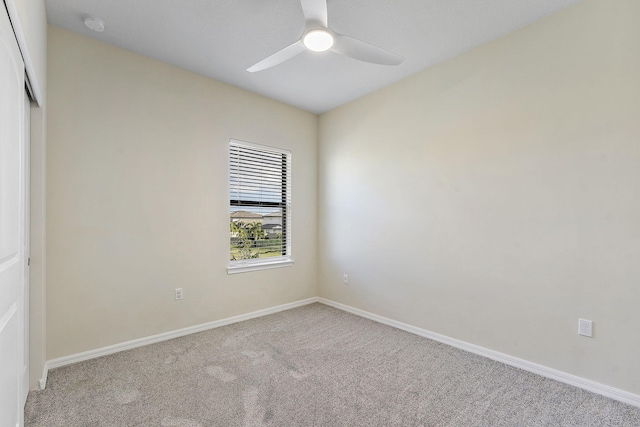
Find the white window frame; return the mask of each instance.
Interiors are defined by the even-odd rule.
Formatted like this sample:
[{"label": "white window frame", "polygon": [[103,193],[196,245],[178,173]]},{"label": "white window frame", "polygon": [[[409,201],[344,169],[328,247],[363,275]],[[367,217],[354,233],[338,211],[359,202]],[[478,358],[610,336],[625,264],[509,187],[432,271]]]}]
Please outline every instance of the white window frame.
[{"label": "white window frame", "polygon": [[[233,139],[229,139],[229,145],[228,172],[228,194],[229,206],[232,206],[231,196],[232,192],[231,170],[232,154],[232,147],[237,146],[250,148],[286,156],[286,195],[282,195],[286,200],[284,206],[281,206],[283,210],[283,220],[285,223],[283,229],[283,233],[285,240],[286,255],[275,257],[241,260],[228,260],[227,274],[233,274],[261,270],[293,266],[294,262],[292,258],[292,235],[291,231],[292,227],[291,203],[292,171],[292,156],[291,151],[264,145]],[[227,257],[231,250],[231,239],[227,236],[227,242],[228,246]]]}]

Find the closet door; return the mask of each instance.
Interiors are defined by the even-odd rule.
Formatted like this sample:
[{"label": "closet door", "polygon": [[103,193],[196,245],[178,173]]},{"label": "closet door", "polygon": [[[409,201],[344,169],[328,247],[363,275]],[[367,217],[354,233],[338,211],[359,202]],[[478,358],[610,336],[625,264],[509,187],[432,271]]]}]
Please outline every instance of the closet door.
[{"label": "closet door", "polygon": [[3,3],[0,7],[0,427],[14,427],[23,425],[23,402],[25,331],[25,256],[25,197],[27,193],[25,175],[26,154],[25,133],[25,98],[24,65]]}]

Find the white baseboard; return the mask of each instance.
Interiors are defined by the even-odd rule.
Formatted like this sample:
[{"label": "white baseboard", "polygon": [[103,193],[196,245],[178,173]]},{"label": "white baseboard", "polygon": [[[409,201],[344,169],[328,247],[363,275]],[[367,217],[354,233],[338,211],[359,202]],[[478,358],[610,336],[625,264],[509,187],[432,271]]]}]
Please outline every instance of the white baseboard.
[{"label": "white baseboard", "polygon": [[48,363],[50,362],[46,361],[43,367],[43,371],[41,379],[38,380],[38,384],[40,388],[40,390],[44,390],[46,388],[46,384],[48,376],[48,369],[49,371]]},{"label": "white baseboard", "polygon": [[129,341],[71,355],[49,360],[45,364],[43,371],[43,377],[38,381],[41,389],[45,389],[49,369],[52,369],[79,362],[115,353],[175,338],[220,327],[239,322],[276,313],[298,307],[314,303],[319,302],[318,296],[249,313],[189,327]]},{"label": "white baseboard", "polygon": [[640,408],[640,395],[635,394],[541,365],[436,333],[346,305],[323,298],[313,297],[307,299],[224,319],[121,343],[47,361],[43,368],[43,377],[38,381],[41,389],[46,388],[48,370],[79,362],[183,336],[263,316],[318,302],[402,330],[436,341],[530,372],[604,396]]},{"label": "white baseboard", "polygon": [[393,327],[467,351],[529,372],[583,389],[640,408],[640,395],[635,394],[580,377],[502,353],[452,338],[368,312],[323,298],[318,298],[319,302],[350,313]]}]

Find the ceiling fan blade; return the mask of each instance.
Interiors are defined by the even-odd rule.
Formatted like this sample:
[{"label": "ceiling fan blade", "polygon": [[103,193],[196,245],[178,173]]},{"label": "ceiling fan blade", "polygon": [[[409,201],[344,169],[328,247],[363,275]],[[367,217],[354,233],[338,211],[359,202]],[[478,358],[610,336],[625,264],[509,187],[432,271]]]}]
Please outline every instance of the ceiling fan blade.
[{"label": "ceiling fan blade", "polygon": [[300,0],[302,7],[304,16],[307,23],[312,23],[321,24],[325,29],[328,25],[328,18],[327,5],[326,0]]},{"label": "ceiling fan blade", "polygon": [[296,42],[284,48],[259,62],[247,69],[247,71],[251,72],[255,72],[263,70],[272,67],[292,58],[300,53],[306,49],[301,39]]},{"label": "ceiling fan blade", "polygon": [[334,44],[332,50],[337,53],[355,59],[366,62],[384,65],[398,65],[403,62],[404,58],[396,54],[365,42],[355,38],[339,34],[336,34]]}]

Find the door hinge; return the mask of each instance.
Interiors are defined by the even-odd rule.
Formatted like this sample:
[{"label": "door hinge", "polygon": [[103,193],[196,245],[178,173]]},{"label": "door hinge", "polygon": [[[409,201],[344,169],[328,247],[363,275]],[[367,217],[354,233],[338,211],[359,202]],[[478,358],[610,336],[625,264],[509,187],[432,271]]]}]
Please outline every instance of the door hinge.
[{"label": "door hinge", "polygon": [[30,266],[30,258],[29,256],[27,266]]}]

